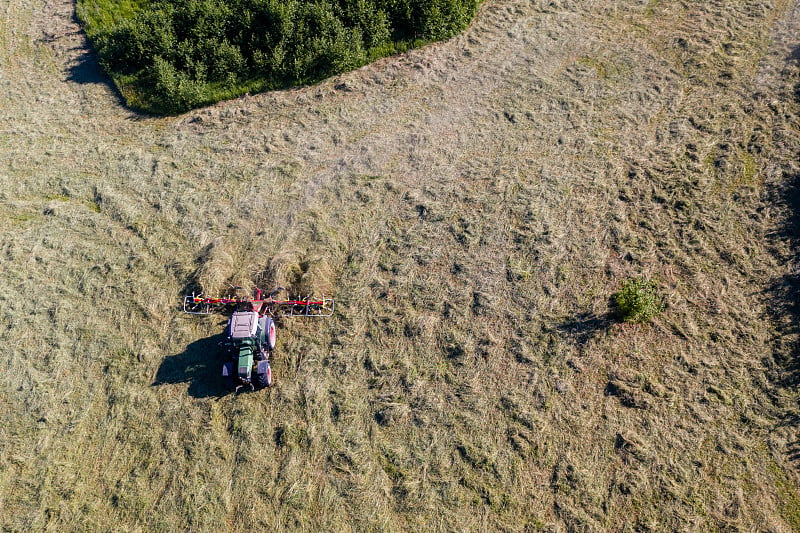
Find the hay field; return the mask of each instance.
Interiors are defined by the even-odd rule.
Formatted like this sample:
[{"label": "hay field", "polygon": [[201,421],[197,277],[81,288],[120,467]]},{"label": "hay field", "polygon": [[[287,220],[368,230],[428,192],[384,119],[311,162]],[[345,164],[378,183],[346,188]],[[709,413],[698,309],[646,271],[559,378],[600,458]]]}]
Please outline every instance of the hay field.
[{"label": "hay field", "polygon": [[[251,96],[176,117],[152,118],[127,111],[99,70],[74,19],[74,3],[62,0],[0,0],[0,526],[3,530],[102,531],[336,530],[527,531],[800,531],[800,475],[797,246],[800,236],[799,3],[783,0],[577,0],[487,0],[470,29],[459,37],[305,88]],[[222,318],[199,319],[178,313],[179,297],[189,289],[220,290],[231,284],[280,284],[335,293],[338,312],[331,320],[281,323],[273,390],[235,396],[223,394],[213,350],[223,326]],[[648,325],[622,325],[610,315],[609,296],[632,274],[656,278],[669,306]]]}]

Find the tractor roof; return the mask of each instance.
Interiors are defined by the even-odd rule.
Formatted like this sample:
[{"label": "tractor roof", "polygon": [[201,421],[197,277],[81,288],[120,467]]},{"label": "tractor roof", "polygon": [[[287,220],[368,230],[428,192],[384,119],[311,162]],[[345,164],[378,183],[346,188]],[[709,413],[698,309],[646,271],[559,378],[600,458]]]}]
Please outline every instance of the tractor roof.
[{"label": "tractor roof", "polygon": [[229,333],[231,338],[247,338],[252,337],[256,334],[259,316],[257,312],[236,312],[231,315],[229,322]]}]

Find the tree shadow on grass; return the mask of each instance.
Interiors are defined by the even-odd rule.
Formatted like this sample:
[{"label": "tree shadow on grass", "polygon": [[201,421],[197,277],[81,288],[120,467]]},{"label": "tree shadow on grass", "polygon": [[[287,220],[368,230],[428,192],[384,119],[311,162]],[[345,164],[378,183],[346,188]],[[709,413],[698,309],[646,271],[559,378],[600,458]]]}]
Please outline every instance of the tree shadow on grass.
[{"label": "tree shadow on grass", "polygon": [[82,84],[105,84],[115,92],[118,97],[121,97],[116,90],[116,87],[111,80],[102,69],[96,59],[94,52],[91,50],[86,50],[74,59],[68,69],[67,81]]},{"label": "tree shadow on grass", "polygon": [[[775,280],[767,290],[769,301],[769,310],[775,326],[775,336],[772,353],[764,358],[770,380],[778,387],[795,393],[800,392],[800,272],[794,267],[783,276]],[[785,172],[781,184],[772,193],[771,204],[784,208],[786,213],[783,223],[772,237],[775,241],[789,245],[789,257],[785,256],[782,247],[776,256],[790,265],[796,264],[800,242],[800,174]],[[800,410],[795,402],[791,407],[782,410],[780,426],[795,428],[800,427]],[[788,442],[785,452],[788,461],[796,467],[800,462],[800,441]]]},{"label": "tree shadow on grass", "polygon": [[800,63],[800,46],[795,46],[792,50],[790,54],[786,57],[786,61],[789,62]]},{"label": "tree shadow on grass", "polygon": [[[800,468],[800,439],[796,439],[788,443],[784,453],[789,462],[795,466],[795,468]],[[791,427],[795,428],[800,426],[800,416],[796,413],[791,413],[784,416],[780,424],[783,427]]]},{"label": "tree shadow on grass", "polygon": [[111,79],[103,70],[99,64],[96,51],[92,43],[83,29],[83,26],[76,12],[77,2],[73,2],[70,18],[70,24],[67,29],[57,28],[50,31],[44,31],[41,41],[49,45],[57,51],[67,54],[71,59],[70,63],[67,69],[67,80],[73,82],[81,84],[105,84],[115,92],[117,96],[121,97]]},{"label": "tree shadow on grass", "polygon": [[201,339],[192,343],[181,353],[166,357],[157,371],[154,386],[169,384],[189,383],[188,394],[195,398],[222,397],[232,392],[225,387],[221,373],[223,361],[219,355],[218,343],[224,339],[223,333],[207,338]]},{"label": "tree shadow on grass", "polygon": [[[780,386],[797,390],[800,386],[800,345],[798,339],[800,320],[800,272],[793,271],[775,280],[768,289],[768,295],[770,299],[770,312],[776,325],[776,346],[769,366],[773,368],[773,380]],[[773,204],[784,206],[788,213],[782,225],[773,237],[780,241],[789,243],[791,252],[796,256],[800,245],[800,175],[785,174],[782,186],[774,194]],[[793,258],[783,258],[789,260]]]},{"label": "tree shadow on grass", "polygon": [[800,274],[788,274],[775,281],[769,289],[771,300],[771,307],[770,312],[776,321],[776,348],[773,354],[772,366],[776,370],[772,380],[783,387],[796,389],[800,388],[800,347],[797,340],[798,330],[798,323],[800,319]]},{"label": "tree shadow on grass", "polygon": [[130,108],[119,89],[112,79],[101,66],[98,59],[98,54],[93,42],[88,37],[76,12],[77,2],[73,2],[72,21],[79,29],[65,34],[45,34],[43,41],[54,43],[65,36],[80,35],[80,41],[78,45],[65,49],[71,53],[72,58],[66,70],[66,80],[73,83],[82,84],[96,84],[105,85],[114,96],[118,104],[132,113],[131,118],[135,120],[147,118],[149,114]]}]

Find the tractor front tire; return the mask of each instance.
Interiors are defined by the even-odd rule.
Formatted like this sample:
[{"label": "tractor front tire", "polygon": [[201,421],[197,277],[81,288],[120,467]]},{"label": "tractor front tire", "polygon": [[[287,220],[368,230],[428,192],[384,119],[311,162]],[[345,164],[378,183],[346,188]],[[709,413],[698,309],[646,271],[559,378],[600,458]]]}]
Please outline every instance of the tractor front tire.
[{"label": "tractor front tire", "polygon": [[262,374],[254,374],[254,382],[257,388],[266,388],[271,386],[273,381],[272,377],[272,373],[271,366],[267,366],[266,372]]}]

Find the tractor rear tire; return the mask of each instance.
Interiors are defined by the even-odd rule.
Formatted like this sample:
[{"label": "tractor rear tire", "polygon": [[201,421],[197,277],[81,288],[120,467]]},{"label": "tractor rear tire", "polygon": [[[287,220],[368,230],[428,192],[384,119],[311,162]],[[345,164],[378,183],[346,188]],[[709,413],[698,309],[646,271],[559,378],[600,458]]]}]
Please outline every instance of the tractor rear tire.
[{"label": "tractor rear tire", "polygon": [[276,343],[276,327],[274,322],[271,318],[267,317],[265,327],[265,337],[268,348],[271,351],[275,349]]},{"label": "tractor rear tire", "polygon": [[272,374],[271,365],[267,367],[266,373],[260,374],[254,374],[254,383],[257,388],[266,388],[272,386]]}]

